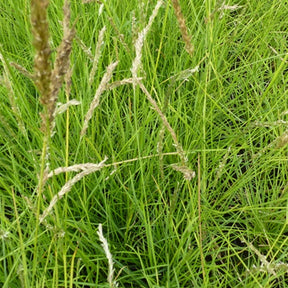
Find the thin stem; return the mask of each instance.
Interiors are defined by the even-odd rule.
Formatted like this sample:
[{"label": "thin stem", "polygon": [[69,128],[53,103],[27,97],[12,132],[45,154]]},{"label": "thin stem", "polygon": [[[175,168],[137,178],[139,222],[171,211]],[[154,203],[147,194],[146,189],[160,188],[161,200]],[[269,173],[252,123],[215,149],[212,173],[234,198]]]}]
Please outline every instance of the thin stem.
[{"label": "thin stem", "polygon": [[205,273],[205,261],[203,251],[203,247],[202,245],[203,241],[202,232],[202,228],[201,209],[201,171],[200,154],[198,154],[198,213],[199,231],[199,247],[201,258],[201,263],[203,278],[203,282],[205,283],[206,274]]}]

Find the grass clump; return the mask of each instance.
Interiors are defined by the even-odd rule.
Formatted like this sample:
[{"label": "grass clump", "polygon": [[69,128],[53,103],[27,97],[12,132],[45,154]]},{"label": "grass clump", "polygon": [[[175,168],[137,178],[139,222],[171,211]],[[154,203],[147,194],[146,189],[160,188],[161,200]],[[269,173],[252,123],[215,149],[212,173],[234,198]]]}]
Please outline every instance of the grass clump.
[{"label": "grass clump", "polygon": [[16,4],[9,0],[0,3],[0,84],[0,160],[0,238],[2,245],[0,257],[0,287],[269,287],[287,287],[287,281],[287,138],[287,69],[288,57],[286,43],[287,9],[283,1],[269,3],[221,1],[138,1],[61,1],[19,0]]}]

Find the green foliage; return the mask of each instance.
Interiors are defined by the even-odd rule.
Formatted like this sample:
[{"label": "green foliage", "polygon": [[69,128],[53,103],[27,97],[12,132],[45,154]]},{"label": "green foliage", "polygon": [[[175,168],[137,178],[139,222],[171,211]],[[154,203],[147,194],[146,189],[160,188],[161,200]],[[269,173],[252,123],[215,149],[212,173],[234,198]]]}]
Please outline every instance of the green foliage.
[{"label": "green foliage", "polygon": [[[285,1],[227,1],[226,6],[220,1],[179,1],[195,50],[192,58],[186,51],[171,3],[165,1],[154,21],[144,43],[142,59],[139,75],[151,95],[165,114],[188,158],[187,166],[196,172],[196,177],[189,181],[184,179],[182,173],[173,169],[171,165],[180,162],[172,136],[166,130],[163,143],[163,168],[157,148],[163,124],[160,117],[140,89],[129,84],[104,92],[90,122],[86,135],[81,138],[80,133],[87,111],[108,65],[118,59],[119,63],[113,74],[113,82],[131,77],[131,67],[135,54],[134,46],[137,35],[147,24],[157,1],[106,1],[101,15],[97,15],[101,4],[94,2],[83,4],[78,1],[71,1],[72,24],[75,20],[76,35],[71,56],[73,71],[70,98],[82,102],[56,117],[55,133],[49,144],[49,169],[54,169],[81,163],[99,163],[107,155],[108,159],[103,169],[85,177],[74,185],[69,193],[59,200],[43,224],[38,224],[36,203],[40,203],[41,214],[48,207],[50,202],[66,183],[75,176],[75,171],[52,176],[45,185],[41,201],[37,197],[43,136],[41,130],[39,95],[32,81],[15,68],[11,62],[16,63],[32,73],[34,52],[32,41],[29,0],[6,0],[0,2],[0,76],[0,239],[2,248],[0,254],[0,287],[107,287],[108,263],[97,234],[97,226],[101,223],[113,257],[116,280],[120,287],[287,287],[288,254],[287,233],[287,174],[287,105],[287,31],[288,21]],[[55,51],[62,39],[63,1],[50,1],[49,11],[51,59],[55,59]],[[106,25],[105,37],[94,82],[89,86],[89,75],[93,64],[80,41],[95,55],[98,32]],[[194,69],[197,65],[200,70],[185,79],[172,80],[186,69]],[[67,99],[63,89],[59,96],[59,102],[66,103]]]}]

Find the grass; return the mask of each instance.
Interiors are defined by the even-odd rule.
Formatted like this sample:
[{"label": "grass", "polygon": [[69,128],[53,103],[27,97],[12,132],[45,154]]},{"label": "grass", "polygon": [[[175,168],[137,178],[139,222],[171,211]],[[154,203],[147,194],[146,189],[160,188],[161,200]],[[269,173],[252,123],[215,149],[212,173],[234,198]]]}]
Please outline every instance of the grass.
[{"label": "grass", "polygon": [[[32,26],[30,19],[30,0],[8,0],[0,2],[0,98],[0,241],[0,287],[24,287],[200,287],[287,287],[288,262],[287,125],[287,24],[287,8],[284,1],[225,1],[166,1],[154,11],[157,1],[104,1],[85,3],[71,0],[71,20],[67,8],[63,14],[63,0],[49,1],[47,24]],[[42,46],[49,29],[47,61],[43,68],[35,57],[44,50],[35,43],[37,29],[43,28]],[[105,25],[103,41],[98,41],[99,34]],[[56,103],[70,103],[67,108]],[[43,18],[46,12],[37,8]],[[40,17],[32,13],[32,20]],[[56,114],[60,106],[64,112]],[[68,40],[61,45],[63,38]]]}]

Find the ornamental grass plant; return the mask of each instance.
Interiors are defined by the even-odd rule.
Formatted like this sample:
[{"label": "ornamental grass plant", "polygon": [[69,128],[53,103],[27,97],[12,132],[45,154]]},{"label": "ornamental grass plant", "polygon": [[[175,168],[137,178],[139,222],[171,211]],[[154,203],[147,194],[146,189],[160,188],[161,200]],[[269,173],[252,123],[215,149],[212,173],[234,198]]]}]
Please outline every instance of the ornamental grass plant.
[{"label": "ornamental grass plant", "polygon": [[288,133],[287,71],[288,59],[287,45],[288,9],[285,1],[241,1],[135,0],[127,1],[17,0],[8,0],[0,2],[0,242],[0,287],[155,287],[287,287],[288,259],[288,204],[287,155]]}]

